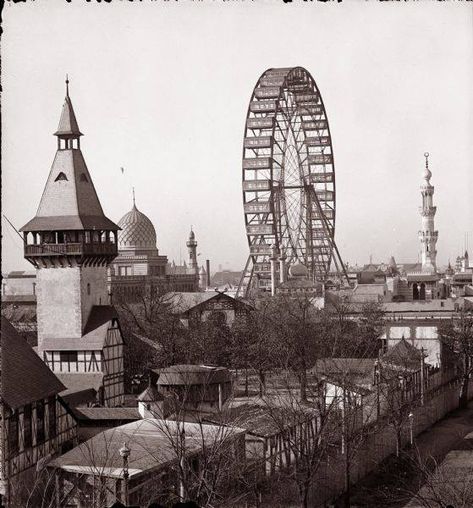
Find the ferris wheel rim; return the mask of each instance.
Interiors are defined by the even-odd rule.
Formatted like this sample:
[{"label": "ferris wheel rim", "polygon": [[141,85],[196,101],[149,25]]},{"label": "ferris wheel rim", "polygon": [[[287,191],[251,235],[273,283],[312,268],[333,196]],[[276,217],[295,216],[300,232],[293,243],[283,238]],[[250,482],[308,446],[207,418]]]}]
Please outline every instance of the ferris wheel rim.
[{"label": "ferris wheel rim", "polygon": [[[286,192],[288,186],[284,185],[285,181],[275,178],[275,164],[278,165],[278,161],[274,156],[274,148],[276,137],[276,129],[282,130],[276,115],[281,112],[282,104],[284,100],[284,93],[287,92],[288,96],[295,96],[295,88],[290,89],[290,80],[299,73],[303,78],[304,86],[308,87],[317,99],[317,105],[321,106],[318,114],[310,114],[308,108],[306,113],[301,112],[301,107],[295,98],[295,109],[292,113],[292,117],[301,117],[300,123],[302,127],[303,117],[311,117],[304,122],[324,125],[324,128],[316,128],[312,130],[319,132],[326,131],[327,144],[314,155],[321,155],[323,160],[326,154],[330,162],[323,166],[325,174],[331,176],[324,182],[326,190],[330,183],[331,199],[326,201],[324,206],[326,210],[330,209],[330,220],[329,229],[332,240],[335,233],[336,200],[335,171],[335,162],[333,150],[333,145],[328,118],[320,91],[312,75],[302,67],[298,66],[285,69],[271,68],[262,73],[253,89],[247,111],[244,132],[244,141],[242,153],[243,165],[242,169],[243,195],[243,201],[245,220],[245,225],[247,229],[247,238],[250,249],[250,255],[257,264],[256,255],[252,254],[251,250],[253,246],[270,245],[267,239],[276,245],[279,250],[288,248],[287,240],[275,226],[277,212],[275,208],[275,190]],[[247,205],[258,201],[258,191],[245,189],[245,182],[251,181],[247,178],[245,165],[247,149],[246,140],[253,137],[248,135],[252,130],[253,136],[257,128],[249,126],[249,119],[264,119],[273,118],[272,126],[270,130],[269,152],[264,156],[272,161],[268,164],[269,183],[265,192],[270,192],[268,199],[267,215],[273,213],[273,228],[271,233],[262,233],[257,235],[249,232],[249,227],[256,225],[255,216],[251,217],[252,214],[245,211]],[[252,110],[252,105],[262,99],[257,97],[257,92],[263,89],[262,80],[279,77],[281,82],[273,87],[279,91],[274,98],[274,115],[258,116]],[[300,177],[299,184],[292,187],[300,190],[300,195],[309,190],[306,187],[311,186],[315,194],[316,190],[315,183],[307,183]],[[279,224],[288,218],[287,210],[283,215],[279,210]],[[264,159],[255,153],[255,157],[249,159],[255,161]],[[279,156],[285,155],[285,150],[281,149]],[[299,226],[302,220],[302,213],[299,213]],[[261,220],[260,225],[264,225],[267,218]],[[306,133],[303,134],[303,143],[307,138]],[[326,264],[330,264],[331,251]],[[308,247],[306,245],[301,248],[301,253]],[[291,247],[292,252],[297,252],[297,248]],[[323,134],[317,134],[316,137],[321,138]],[[253,138],[262,139],[261,135]],[[328,154],[324,152],[327,146]],[[326,167],[330,168],[325,171]]]}]

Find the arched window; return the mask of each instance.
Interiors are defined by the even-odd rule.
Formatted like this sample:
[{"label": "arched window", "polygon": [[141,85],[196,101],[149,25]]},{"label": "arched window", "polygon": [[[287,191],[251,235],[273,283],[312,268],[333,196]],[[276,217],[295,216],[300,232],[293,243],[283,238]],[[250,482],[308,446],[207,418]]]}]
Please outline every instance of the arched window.
[{"label": "arched window", "polygon": [[417,283],[414,283],[413,286],[413,300],[419,300],[419,289]]},{"label": "arched window", "polygon": [[91,293],[91,287],[90,283],[87,283],[87,294],[90,295]]},{"label": "arched window", "polygon": [[60,172],[56,178],[55,181],[68,180],[67,176],[62,172]]}]

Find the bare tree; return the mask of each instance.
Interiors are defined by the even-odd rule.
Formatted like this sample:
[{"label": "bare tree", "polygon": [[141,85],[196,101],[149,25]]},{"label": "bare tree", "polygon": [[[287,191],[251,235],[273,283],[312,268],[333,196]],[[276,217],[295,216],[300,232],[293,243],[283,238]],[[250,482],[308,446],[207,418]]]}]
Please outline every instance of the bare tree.
[{"label": "bare tree", "polygon": [[115,305],[119,314],[121,326],[126,340],[130,345],[128,353],[125,357],[125,369],[128,381],[135,375],[142,376],[150,368],[159,367],[187,361],[190,351],[188,346],[189,342],[188,338],[189,333],[180,320],[178,308],[180,300],[174,294],[155,292],[140,294],[134,303],[120,302]]},{"label": "bare tree", "polygon": [[443,324],[439,327],[439,336],[445,348],[459,360],[460,374],[462,380],[462,384],[459,402],[459,408],[467,408],[469,397],[468,389],[470,380],[473,373],[473,315],[462,310],[458,315],[454,316],[450,322]]},{"label": "bare tree", "polygon": [[262,397],[266,390],[266,376],[276,365],[275,357],[277,356],[279,343],[274,336],[273,331],[268,299],[260,302],[259,309],[247,315],[236,318],[232,326],[231,363],[234,368],[239,369],[243,369],[245,373],[245,395],[248,396],[248,375],[250,370],[256,372],[259,382],[259,393]]}]

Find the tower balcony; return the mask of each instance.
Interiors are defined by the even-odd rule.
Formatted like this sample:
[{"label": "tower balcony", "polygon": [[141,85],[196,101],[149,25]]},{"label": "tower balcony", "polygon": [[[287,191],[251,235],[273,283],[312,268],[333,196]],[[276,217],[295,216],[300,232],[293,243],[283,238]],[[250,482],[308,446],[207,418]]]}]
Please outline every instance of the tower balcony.
[{"label": "tower balcony", "polygon": [[102,243],[96,242],[90,243],[78,242],[76,243],[47,243],[26,245],[24,250],[26,259],[27,258],[47,256],[51,257],[60,256],[113,256],[115,257],[118,253],[116,244],[111,242]]}]

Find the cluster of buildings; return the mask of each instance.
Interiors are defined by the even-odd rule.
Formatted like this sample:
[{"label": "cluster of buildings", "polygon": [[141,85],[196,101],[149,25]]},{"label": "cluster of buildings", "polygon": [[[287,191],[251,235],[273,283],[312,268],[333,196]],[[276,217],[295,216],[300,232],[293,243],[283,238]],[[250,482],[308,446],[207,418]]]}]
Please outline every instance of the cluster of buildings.
[{"label": "cluster of buildings", "polygon": [[[187,243],[189,261],[179,266],[158,252],[154,225],[137,207],[134,199],[132,209],[116,224],[104,214],[80,147],[81,135],[67,87],[66,96],[57,132],[57,151],[35,217],[22,227],[25,257],[35,268],[35,273],[15,272],[2,281],[0,460],[0,494],[3,506],[25,505],[24,495],[33,496],[36,485],[40,496],[45,493],[41,472],[48,471],[47,464],[58,470],[70,449],[77,455],[77,443],[92,437],[105,428],[120,427],[120,436],[138,429],[141,436],[158,423],[157,413],[150,413],[152,388],[145,390],[133,407],[126,407],[124,377],[125,344],[114,302],[135,302],[144,295],[167,292],[175,299],[183,320],[201,319],[210,313],[218,313],[229,323],[246,307],[222,292],[201,291],[208,287],[209,265],[199,268],[195,233],[191,229]],[[101,506],[108,498],[95,497],[94,468],[103,460],[97,454],[88,479],[86,467],[68,464],[57,478],[57,506]],[[229,394],[229,373],[217,370],[215,379],[221,380],[205,400],[207,405],[221,407]],[[150,470],[155,471],[158,463],[175,464],[170,444],[167,455],[160,461],[148,459],[148,465],[140,464],[140,471],[148,483]],[[129,503],[120,469],[108,476],[118,478],[112,498]],[[166,373],[162,374],[160,387],[164,392],[163,399],[173,400],[176,388],[172,372],[167,374],[173,393],[166,395]],[[161,451],[165,435],[151,432],[147,441]],[[195,439],[192,457],[206,444]],[[204,429],[212,437],[216,428],[210,425]],[[185,429],[189,438],[193,427],[190,423]],[[130,485],[135,479],[135,472],[130,471]],[[168,416],[163,405],[159,416]],[[167,489],[179,488],[171,481]],[[26,484],[32,487],[27,491],[22,487]]]},{"label": "cluster of buildings", "polygon": [[[171,492],[177,499],[186,497],[184,481],[173,473],[185,456],[198,477],[202,469],[204,449],[221,442],[233,465],[249,461],[266,475],[291,464],[295,455],[290,443],[295,437],[310,446],[317,435],[318,415],[307,408],[293,421],[284,414],[286,428],[280,428],[262,407],[237,400],[229,404],[232,393],[232,376],[227,369],[211,366],[176,365],[151,373],[149,385],[130,406],[124,387],[125,345],[115,304],[137,302],[144,295],[167,292],[185,325],[213,316],[228,324],[252,308],[224,291],[211,291],[209,262],[199,268],[196,236],[192,228],[187,241],[188,262],[178,266],[159,253],[155,228],[149,218],[137,208],[133,195],[133,207],[116,224],[104,214],[80,148],[81,132],[67,91],[58,129],[56,155],[35,217],[22,227],[25,257],[35,268],[35,273],[11,272],[2,282],[2,313],[15,323],[15,328],[2,316],[1,345],[0,494],[6,507],[21,497],[21,483],[40,484],[38,473],[45,469],[55,475],[57,506],[107,506],[116,501],[143,505],[158,501]],[[313,375],[325,385],[325,405],[338,404],[340,390],[348,391],[356,406],[373,408],[373,394],[377,394],[379,415],[379,387],[388,384],[387,372],[403,375],[406,394],[422,396],[424,387],[440,383],[442,354],[437,327],[461,308],[473,305],[473,272],[467,253],[442,272],[437,268],[434,193],[427,156],[423,175],[420,242],[423,256],[420,264],[397,265],[393,258],[385,265],[371,265],[350,274],[352,286],[344,288],[311,280],[304,264],[288,266],[283,252],[271,251],[271,294],[309,297],[318,308],[339,300],[347,300],[355,317],[367,302],[380,303],[387,314],[384,355],[360,366],[336,366],[336,372],[353,372],[349,380],[334,376],[334,363],[315,365]],[[232,290],[235,273],[218,275]],[[223,421],[222,408],[229,409]]]}]

